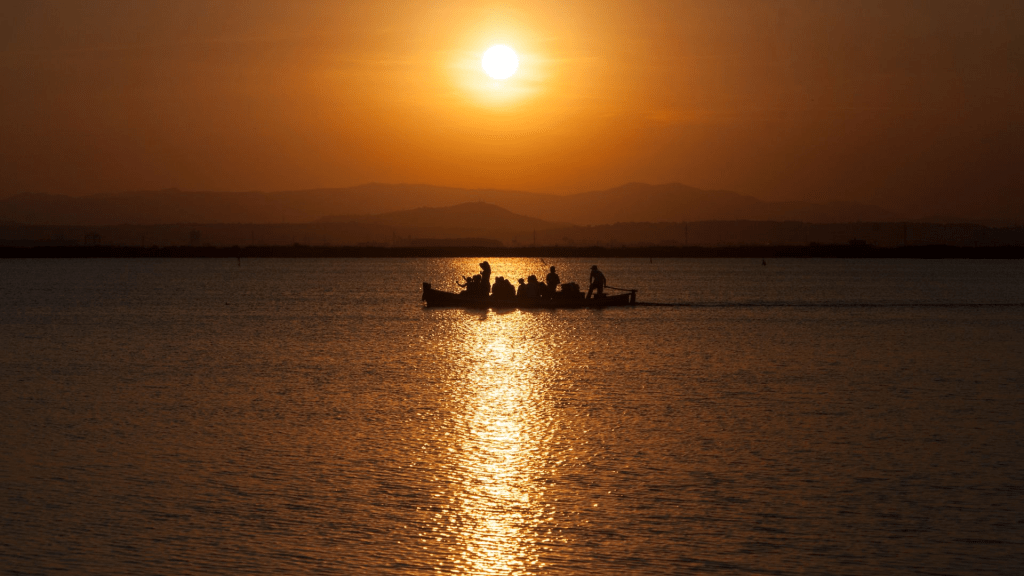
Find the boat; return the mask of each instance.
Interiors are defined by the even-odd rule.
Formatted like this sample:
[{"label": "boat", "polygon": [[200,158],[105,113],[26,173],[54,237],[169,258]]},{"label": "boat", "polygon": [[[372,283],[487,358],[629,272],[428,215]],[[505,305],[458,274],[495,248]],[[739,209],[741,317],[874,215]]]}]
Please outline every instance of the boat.
[{"label": "boat", "polygon": [[612,307],[632,306],[636,304],[636,289],[623,294],[607,295],[586,299],[582,293],[563,296],[559,293],[553,298],[526,298],[522,297],[502,298],[491,295],[485,296],[473,296],[433,289],[430,283],[424,282],[422,298],[426,307],[448,307],[482,309],[598,309]]}]

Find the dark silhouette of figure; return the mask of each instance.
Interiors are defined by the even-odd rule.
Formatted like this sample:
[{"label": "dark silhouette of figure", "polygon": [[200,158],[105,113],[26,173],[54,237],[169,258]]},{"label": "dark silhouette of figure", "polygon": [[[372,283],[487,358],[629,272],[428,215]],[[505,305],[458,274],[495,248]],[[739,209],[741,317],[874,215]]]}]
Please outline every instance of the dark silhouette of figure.
[{"label": "dark silhouette of figure", "polygon": [[530,275],[527,283],[525,288],[526,292],[525,296],[535,298],[541,296],[541,291],[543,284],[539,281],[535,275]]},{"label": "dark silhouette of figure", "polygon": [[491,269],[489,264],[486,260],[480,263],[481,271],[482,269],[481,276],[482,282],[485,290],[484,295],[490,294],[490,283]]},{"label": "dark silhouette of figure", "polygon": [[468,296],[475,296],[479,295],[481,282],[480,281],[480,275],[476,275],[472,277],[464,276],[465,283],[455,283],[459,286],[466,289],[461,293]]},{"label": "dark silhouette of figure", "polygon": [[762,262],[762,266],[766,266],[766,262],[763,258]]},{"label": "dark silhouette of figure", "polygon": [[603,273],[599,271],[596,265],[593,265],[591,269],[590,280],[590,286],[586,295],[586,299],[590,299],[596,289],[596,297],[603,297],[604,295],[603,291],[606,284],[606,279]]},{"label": "dark silhouette of figure", "polygon": [[506,299],[514,298],[516,295],[516,289],[509,280],[503,277],[498,277],[496,280],[492,290],[492,296],[497,298]]},{"label": "dark silhouette of figure", "polygon": [[518,284],[516,292],[517,297],[522,297],[526,296],[527,287],[524,278],[518,278]]},{"label": "dark silhouette of figure", "polygon": [[555,266],[550,266],[550,271],[546,277],[547,290],[549,297],[554,297],[558,286],[560,282],[560,278],[556,272]]},{"label": "dark silhouette of figure", "polygon": [[462,293],[462,294],[475,297],[488,296],[490,291],[489,286],[483,282],[482,275],[478,274],[471,277],[464,277],[465,283],[456,282],[457,285],[466,289]]}]

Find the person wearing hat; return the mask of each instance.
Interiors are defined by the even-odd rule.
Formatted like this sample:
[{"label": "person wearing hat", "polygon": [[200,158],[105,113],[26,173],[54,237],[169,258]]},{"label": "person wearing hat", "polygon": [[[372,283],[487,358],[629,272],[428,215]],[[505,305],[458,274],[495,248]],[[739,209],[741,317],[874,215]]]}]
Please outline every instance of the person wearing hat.
[{"label": "person wearing hat", "polygon": [[591,268],[590,279],[590,286],[585,299],[590,299],[593,292],[596,290],[596,297],[604,297],[603,291],[606,283],[605,275],[599,270],[594,264]]},{"label": "person wearing hat", "polygon": [[550,266],[550,271],[546,277],[546,281],[547,289],[549,297],[554,298],[557,287],[560,283],[560,279],[556,271],[555,266]]}]

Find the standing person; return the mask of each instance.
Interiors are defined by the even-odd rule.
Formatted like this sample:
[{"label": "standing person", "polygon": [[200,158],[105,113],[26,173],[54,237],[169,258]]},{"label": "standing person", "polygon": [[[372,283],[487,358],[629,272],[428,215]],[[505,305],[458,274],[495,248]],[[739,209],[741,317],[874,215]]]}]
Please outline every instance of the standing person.
[{"label": "standing person", "polygon": [[606,280],[604,274],[598,270],[597,266],[593,265],[591,269],[590,280],[590,285],[585,299],[590,299],[592,293],[596,290],[596,297],[604,297],[603,291],[606,284]]},{"label": "standing person", "polygon": [[546,275],[546,280],[548,295],[553,298],[555,295],[556,289],[560,282],[560,278],[556,272],[555,266],[550,266],[550,272]]},{"label": "standing person", "polygon": [[491,286],[490,282],[491,270],[489,263],[486,261],[482,261],[480,265],[482,271],[480,276],[481,276],[483,288],[481,290],[481,295],[489,295],[490,293]]}]

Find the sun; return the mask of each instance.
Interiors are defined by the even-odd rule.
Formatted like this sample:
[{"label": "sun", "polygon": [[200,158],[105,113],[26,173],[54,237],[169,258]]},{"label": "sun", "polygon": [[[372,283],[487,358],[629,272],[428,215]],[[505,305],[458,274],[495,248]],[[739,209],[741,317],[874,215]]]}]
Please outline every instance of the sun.
[{"label": "sun", "polygon": [[502,80],[509,78],[517,71],[519,64],[519,60],[517,55],[513,49],[505,45],[496,45],[489,48],[484,54],[482,58],[482,66],[485,72],[492,78]]}]

